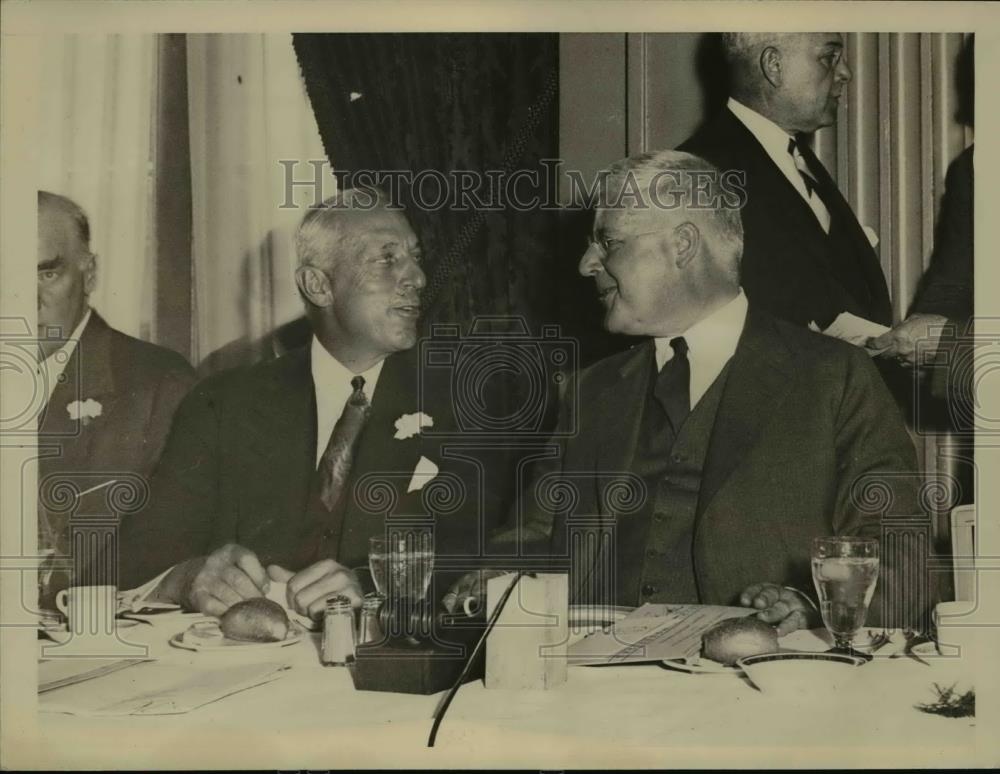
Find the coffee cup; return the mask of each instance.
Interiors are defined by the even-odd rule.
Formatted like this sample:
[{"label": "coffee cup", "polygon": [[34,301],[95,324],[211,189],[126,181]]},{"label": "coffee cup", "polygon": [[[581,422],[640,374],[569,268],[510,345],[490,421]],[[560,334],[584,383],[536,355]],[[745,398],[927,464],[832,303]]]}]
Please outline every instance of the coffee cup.
[{"label": "coffee cup", "polygon": [[76,635],[109,635],[114,633],[115,619],[117,611],[117,590],[115,586],[106,585],[102,586],[77,586],[61,590],[56,596],[56,607],[68,620],[68,631]]},{"label": "coffee cup", "polygon": [[971,660],[970,648],[975,627],[971,617],[976,604],[968,601],[941,602],[934,607],[933,621],[935,626],[937,649],[941,656],[961,658],[965,661]]}]

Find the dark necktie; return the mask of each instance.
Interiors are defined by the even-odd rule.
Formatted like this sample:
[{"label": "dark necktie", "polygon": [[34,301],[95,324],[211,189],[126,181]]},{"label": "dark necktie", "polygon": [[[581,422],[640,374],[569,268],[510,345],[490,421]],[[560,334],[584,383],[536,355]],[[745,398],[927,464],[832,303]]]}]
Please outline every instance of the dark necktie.
[{"label": "dark necktie", "polygon": [[805,155],[802,151],[804,145],[791,138],[788,145],[788,152],[792,157],[796,167],[802,178],[807,191],[811,196],[814,192],[820,197],[819,188],[816,177],[806,161]]},{"label": "dark necktie", "polygon": [[353,391],[346,402],[342,413],[335,425],[326,448],[320,460],[319,470],[321,483],[321,499],[328,510],[333,511],[341,497],[349,476],[357,443],[370,411],[370,405],[363,391],[365,381],[362,376],[356,376],[350,381]]},{"label": "dark necktie", "polygon": [[669,342],[675,354],[661,369],[657,378],[654,392],[657,399],[665,411],[676,436],[684,420],[690,412],[690,364],[687,356],[688,346],[684,337],[676,337]]}]

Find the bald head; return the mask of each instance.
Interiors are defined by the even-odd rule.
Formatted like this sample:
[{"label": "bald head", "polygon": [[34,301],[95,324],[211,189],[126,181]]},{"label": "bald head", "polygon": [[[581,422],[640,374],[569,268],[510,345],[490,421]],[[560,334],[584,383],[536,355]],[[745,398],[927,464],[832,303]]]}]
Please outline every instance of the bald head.
[{"label": "bald head", "polygon": [[835,124],[840,96],[851,75],[844,56],[844,41],[840,33],[725,33],[722,37],[724,49],[731,68],[732,97],[773,121],[790,134],[813,132],[822,127]]}]

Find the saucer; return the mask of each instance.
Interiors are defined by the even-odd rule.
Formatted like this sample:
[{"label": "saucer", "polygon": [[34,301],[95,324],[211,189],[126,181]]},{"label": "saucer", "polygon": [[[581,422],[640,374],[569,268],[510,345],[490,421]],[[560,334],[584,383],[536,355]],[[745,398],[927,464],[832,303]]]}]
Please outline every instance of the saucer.
[{"label": "saucer", "polygon": [[173,647],[200,652],[214,652],[225,651],[230,652],[281,648],[299,642],[303,634],[303,629],[293,621],[284,640],[269,642],[256,642],[230,639],[223,635],[217,621],[213,619],[198,622],[171,637],[169,642]]}]

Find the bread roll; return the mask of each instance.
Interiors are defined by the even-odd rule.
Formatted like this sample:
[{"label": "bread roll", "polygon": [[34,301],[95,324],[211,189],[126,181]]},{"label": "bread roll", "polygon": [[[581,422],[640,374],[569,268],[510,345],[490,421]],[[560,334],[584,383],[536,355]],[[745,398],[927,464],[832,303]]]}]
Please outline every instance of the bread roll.
[{"label": "bread roll", "polygon": [[220,619],[220,628],[224,636],[234,640],[256,642],[276,642],[284,640],[288,634],[290,624],[288,617],[283,607],[275,602],[264,598],[255,598],[237,603],[228,609]]},{"label": "bread roll", "polygon": [[704,657],[728,665],[734,665],[738,659],[754,655],[773,652],[778,649],[777,632],[772,626],[751,615],[746,617],[726,619],[705,632],[702,639]]}]

